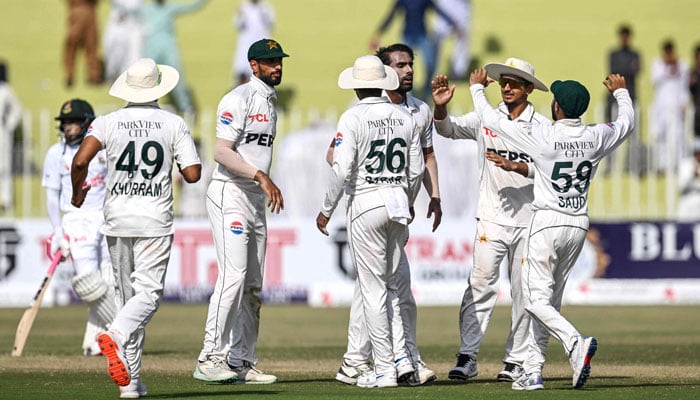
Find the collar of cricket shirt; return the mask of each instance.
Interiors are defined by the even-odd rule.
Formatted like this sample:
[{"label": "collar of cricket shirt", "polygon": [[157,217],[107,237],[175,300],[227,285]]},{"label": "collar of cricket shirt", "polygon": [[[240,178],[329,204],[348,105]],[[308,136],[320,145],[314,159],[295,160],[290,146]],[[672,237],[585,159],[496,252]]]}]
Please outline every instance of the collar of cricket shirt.
[{"label": "collar of cricket shirt", "polygon": [[262,94],[266,99],[271,97],[277,99],[276,91],[274,87],[270,86],[258,78],[254,75],[251,75],[250,83],[253,88],[258,92]]}]

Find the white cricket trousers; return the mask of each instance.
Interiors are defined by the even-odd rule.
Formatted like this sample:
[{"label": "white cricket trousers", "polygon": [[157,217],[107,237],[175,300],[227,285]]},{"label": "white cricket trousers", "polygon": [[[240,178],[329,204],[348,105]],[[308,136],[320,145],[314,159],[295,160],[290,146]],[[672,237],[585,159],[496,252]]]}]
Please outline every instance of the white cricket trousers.
[{"label": "white cricket trousers", "polygon": [[198,359],[204,361],[210,358],[224,361],[228,355],[228,363],[233,366],[242,366],[244,360],[256,366],[258,360],[256,349],[259,328],[261,301],[260,294],[262,289],[267,235],[265,207],[266,202],[264,193],[260,190],[253,191],[243,190],[231,182],[212,180],[208,188],[206,205],[217,254],[218,274],[213,293],[210,300],[205,328],[203,346]]},{"label": "white cricket trousers", "polygon": [[372,349],[376,374],[396,377],[391,322],[394,314],[399,313],[396,280],[399,261],[405,238],[406,226],[390,220],[382,198],[377,190],[348,197],[347,218],[347,230],[349,239],[350,253],[358,275],[358,281],[362,298],[365,321]]},{"label": "white cricket trousers", "polygon": [[130,367],[132,380],[140,377],[141,365],[141,359],[145,336],[145,328],[158,308],[163,292],[165,278],[173,241],[173,235],[157,237],[120,237],[106,236],[114,272],[118,312],[109,329],[117,332],[122,340],[128,363]]},{"label": "white cricket trousers", "polygon": [[[392,336],[394,356],[395,360],[407,356],[414,362],[421,360],[416,341],[417,313],[417,308],[411,288],[410,266],[404,248],[402,247],[398,270],[396,277],[396,286],[400,312],[391,316]],[[356,278],[352,303],[350,309],[350,317],[348,331],[348,344],[344,358],[345,364],[355,367],[371,362],[372,349],[365,322],[362,296],[359,283]],[[408,227],[406,227],[405,234],[404,247],[408,237]]]},{"label": "white cricket trousers", "polygon": [[477,356],[498,298],[500,267],[503,260],[507,258],[512,302],[511,311],[511,325],[506,344],[506,351],[502,362],[522,365],[527,355],[527,342],[528,324],[524,321],[525,311],[523,301],[521,279],[523,256],[525,249],[527,228],[502,225],[478,219],[474,249],[474,261],[460,307],[460,334],[461,340],[460,353]]},{"label": "white cricket trousers", "polygon": [[534,334],[537,321],[562,344],[567,357],[580,335],[576,328],[560,314],[562,297],[569,274],[583,247],[589,224],[588,215],[573,216],[550,210],[537,210],[533,215],[529,232],[525,263],[522,278],[522,283],[526,310],[531,318],[530,327],[528,334],[528,356],[523,366],[526,372],[541,372],[546,358],[546,342],[542,343]]}]

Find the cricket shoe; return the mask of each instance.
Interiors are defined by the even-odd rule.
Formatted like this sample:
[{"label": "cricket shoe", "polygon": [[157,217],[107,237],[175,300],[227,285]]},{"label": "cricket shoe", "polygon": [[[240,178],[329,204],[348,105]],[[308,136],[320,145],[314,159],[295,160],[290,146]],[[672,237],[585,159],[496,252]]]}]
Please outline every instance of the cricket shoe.
[{"label": "cricket shoe", "polygon": [[198,362],[193,373],[194,378],[202,381],[211,382],[227,383],[235,381],[238,377],[237,373],[231,370],[224,360],[220,359],[210,358],[206,360]]},{"label": "cricket shoe", "polygon": [[358,366],[354,367],[350,366],[344,361],[336,374],[335,379],[340,382],[350,385],[354,385],[357,383],[357,379],[363,375],[369,373],[372,369],[369,364],[362,364]]},{"label": "cricket shoe", "polygon": [[111,378],[118,386],[126,386],[130,384],[130,369],[122,348],[119,342],[115,339],[116,335],[114,331],[107,331],[98,335],[97,340],[103,355],[107,358],[108,364],[108,371]]},{"label": "cricket shoe", "polygon": [[541,373],[537,372],[533,372],[531,373],[526,373],[522,374],[519,378],[512,383],[512,389],[521,391],[524,390],[528,391],[537,390],[544,390],[544,387],[542,378]]},{"label": "cricket shoe", "polygon": [[580,336],[577,341],[569,356],[569,359],[573,372],[572,384],[574,388],[580,388],[584,386],[590,375],[590,362],[597,349],[597,341],[594,337]]},{"label": "cricket shoe", "polygon": [[478,376],[477,361],[476,357],[470,355],[464,354],[457,354],[457,361],[455,366],[449,371],[448,375],[449,379],[466,380]]},{"label": "cricket shoe", "polygon": [[410,374],[406,380],[407,384],[411,386],[417,386],[426,384],[431,382],[437,379],[437,376],[434,371],[430,370],[422,360],[418,360],[415,364],[416,369],[414,373]]},{"label": "cricket shoe", "polygon": [[396,375],[387,373],[377,375],[375,371],[372,371],[358,378],[356,385],[363,388],[373,388],[394,387],[398,386]]},{"label": "cricket shoe", "polygon": [[503,369],[497,376],[497,381],[502,382],[515,382],[524,373],[524,369],[520,366],[516,364],[510,363],[505,363]]},{"label": "cricket shoe", "polygon": [[266,374],[258,369],[248,361],[243,361],[243,365],[237,367],[230,364],[227,366],[238,375],[238,380],[233,383],[238,384],[271,384],[277,382],[277,377],[274,375]]},{"label": "cricket shoe", "polygon": [[416,371],[410,359],[406,356],[405,356],[395,360],[395,364],[397,379],[397,381],[403,381],[407,379],[409,375]]},{"label": "cricket shoe", "polygon": [[99,344],[95,341],[88,347],[83,349],[83,352],[84,356],[100,356],[102,355],[102,351],[100,348]]},{"label": "cricket shoe", "polygon": [[143,382],[139,379],[132,379],[129,385],[120,387],[120,398],[139,398],[145,396],[147,393],[147,388]]}]

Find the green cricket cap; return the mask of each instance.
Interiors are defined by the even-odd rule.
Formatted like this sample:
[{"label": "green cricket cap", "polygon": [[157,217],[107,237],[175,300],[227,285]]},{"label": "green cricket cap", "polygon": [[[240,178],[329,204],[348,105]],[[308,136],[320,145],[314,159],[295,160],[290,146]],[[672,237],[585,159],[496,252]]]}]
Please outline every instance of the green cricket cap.
[{"label": "green cricket cap", "polygon": [[262,39],[255,42],[249,47],[248,52],[248,60],[267,59],[272,58],[276,58],[289,57],[289,55],[284,52],[281,45],[276,41],[272,39]]},{"label": "green cricket cap", "polygon": [[578,118],[587,110],[590,100],[590,95],[587,89],[579,82],[571,80],[562,81],[557,80],[549,87],[555,99],[564,112],[566,117],[571,118]]}]

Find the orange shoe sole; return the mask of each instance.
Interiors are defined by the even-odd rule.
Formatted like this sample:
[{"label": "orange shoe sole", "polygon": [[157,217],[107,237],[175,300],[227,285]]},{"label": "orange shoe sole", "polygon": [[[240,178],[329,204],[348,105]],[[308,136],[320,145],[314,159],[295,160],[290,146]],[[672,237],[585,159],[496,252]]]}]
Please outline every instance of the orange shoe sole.
[{"label": "orange shoe sole", "polygon": [[130,384],[131,380],[128,366],[120,351],[118,346],[109,334],[103,333],[97,336],[97,340],[98,344],[103,354],[107,358],[108,364],[108,371],[111,378],[118,386],[126,386]]}]

